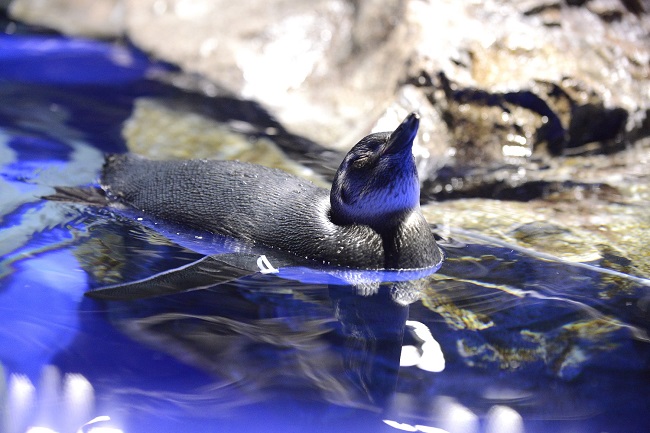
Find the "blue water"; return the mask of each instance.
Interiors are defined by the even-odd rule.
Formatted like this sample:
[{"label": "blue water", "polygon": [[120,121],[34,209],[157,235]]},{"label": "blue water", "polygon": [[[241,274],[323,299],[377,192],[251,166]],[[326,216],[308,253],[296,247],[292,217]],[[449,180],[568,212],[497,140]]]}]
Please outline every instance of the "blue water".
[{"label": "blue water", "polygon": [[[565,263],[549,261],[504,246],[461,236],[446,248],[448,258],[438,273],[421,283],[376,285],[305,284],[276,275],[245,271],[236,280],[199,290],[128,301],[98,301],[82,296],[91,289],[140,279],[195,263],[204,256],[127,217],[107,210],[41,199],[57,186],[94,185],[105,153],[126,151],[120,132],[137,96],[154,96],[206,105],[220,122],[230,116],[256,123],[266,117],[247,102],[188,94],[149,77],[168,68],[127,47],[51,36],[0,36],[0,363],[5,381],[0,380],[0,405],[4,406],[0,432],[15,433],[41,426],[60,433],[97,427],[130,433],[158,431],[371,432],[419,431],[424,432],[647,432],[650,401],[649,287],[641,280]],[[624,270],[625,260],[611,256],[609,260]]]}]

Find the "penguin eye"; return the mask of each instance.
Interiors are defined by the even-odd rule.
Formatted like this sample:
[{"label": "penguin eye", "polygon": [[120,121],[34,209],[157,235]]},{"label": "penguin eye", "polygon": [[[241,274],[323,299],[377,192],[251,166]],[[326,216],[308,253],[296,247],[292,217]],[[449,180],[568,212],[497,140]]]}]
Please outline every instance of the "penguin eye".
[{"label": "penguin eye", "polygon": [[377,158],[376,159],[375,155],[370,154],[368,155],[363,155],[358,157],[352,162],[352,166],[356,169],[360,169],[369,168],[373,165]]},{"label": "penguin eye", "polygon": [[352,162],[352,166],[357,169],[361,169],[368,165],[368,158],[366,157],[359,157]]}]

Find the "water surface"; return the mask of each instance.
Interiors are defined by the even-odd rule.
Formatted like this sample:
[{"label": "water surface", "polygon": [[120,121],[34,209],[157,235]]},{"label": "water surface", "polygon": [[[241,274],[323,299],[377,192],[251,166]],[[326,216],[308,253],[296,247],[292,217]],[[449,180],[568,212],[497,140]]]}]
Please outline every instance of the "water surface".
[{"label": "water surface", "polygon": [[[136,280],[193,263],[204,256],[166,238],[154,229],[110,210],[43,200],[58,185],[95,185],[104,153],[127,151],[120,131],[138,96],[170,98],[183,93],[149,77],[159,66],[128,48],[56,38],[44,40],[1,38],[0,83],[0,363],[4,371],[0,402],[5,406],[2,432],[14,433],[42,426],[58,432],[105,427],[128,433],[155,431],[325,431],[520,432],[646,432],[647,428],[650,346],[648,342],[650,291],[647,280],[533,256],[505,245],[460,235],[445,246],[448,258],[438,273],[410,284],[358,285],[306,284],[258,272],[200,290],[130,301],[97,301],[83,296],[89,289]],[[227,104],[227,100],[191,95],[206,104]],[[255,122],[260,113],[250,113],[249,121]],[[227,114],[228,105],[214,109]]]}]

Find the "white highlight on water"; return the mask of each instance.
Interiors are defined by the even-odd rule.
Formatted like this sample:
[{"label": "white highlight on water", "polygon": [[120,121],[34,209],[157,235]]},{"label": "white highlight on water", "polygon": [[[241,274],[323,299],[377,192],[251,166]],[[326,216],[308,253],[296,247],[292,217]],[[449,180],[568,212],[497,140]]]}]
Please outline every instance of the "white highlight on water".
[{"label": "white highlight on water", "polygon": [[445,366],[445,359],[440,344],[435,340],[427,326],[419,321],[406,321],[406,326],[413,328],[413,331],[423,342],[420,348],[410,345],[403,346],[400,359],[400,367],[415,366],[425,371],[434,372],[440,372],[444,370]]},{"label": "white highlight on water", "polygon": [[272,274],[279,273],[279,269],[273,267],[273,266],[265,255],[261,255],[257,260],[257,265],[259,268],[261,273],[264,274]]}]

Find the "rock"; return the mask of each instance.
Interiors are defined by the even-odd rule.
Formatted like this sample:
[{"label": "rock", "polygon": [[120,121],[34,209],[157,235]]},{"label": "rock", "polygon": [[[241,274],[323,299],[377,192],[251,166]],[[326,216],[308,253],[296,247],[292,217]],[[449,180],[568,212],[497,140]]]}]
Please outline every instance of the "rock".
[{"label": "rock", "polygon": [[[630,140],[648,134],[646,121],[650,104],[650,25],[648,1],[636,0],[566,0],[488,1],[470,4],[448,0],[433,2],[402,0],[359,2],[343,0],[248,2],[237,4],[204,0],[125,0],[123,19],[114,29],[122,28],[136,45],[164,60],[179,64],[185,71],[201,73],[238,96],[258,100],[290,130],[325,145],[345,149],[373,128],[385,127],[380,122],[395,112],[411,109],[413,104],[403,98],[405,86],[419,86],[422,95],[413,98],[422,111],[439,113],[429,125],[423,125],[421,156],[444,159],[422,164],[432,169],[431,178],[442,165],[474,165],[480,162],[509,163],[546,144],[552,156],[593,143],[608,152],[620,150]],[[15,17],[48,24],[71,34],[93,34],[92,20],[78,24],[74,14],[89,3],[81,0],[58,0],[52,10],[26,5],[42,5],[36,0],[15,0],[10,11]],[[103,15],[106,23],[119,16],[106,0],[94,12]],[[590,131],[587,125],[596,116],[599,131]],[[418,101],[429,99],[429,106]],[[452,142],[433,142],[450,138]],[[446,83],[436,78],[447,77]]]},{"label": "rock", "polygon": [[[620,258],[634,275],[650,276],[646,247],[642,241],[650,225],[645,211],[650,203],[648,165],[650,158],[650,9],[647,1],[567,0],[488,1],[471,3],[442,0],[430,3],[412,0],[381,2],[275,0],[271,2],[234,4],[203,0],[125,0],[123,28],[134,43],[156,56],[208,77],[216,86],[198,86],[208,96],[229,91],[233,102],[247,96],[260,102],[280,122],[266,123],[267,127],[287,129],[329,146],[347,149],[370,130],[389,130],[410,110],[420,110],[423,118],[415,149],[422,181],[423,202],[438,201],[425,207],[430,222],[445,222],[453,215],[453,225],[572,260],[594,260],[610,264]],[[150,127],[171,137],[184,136],[183,142],[213,140],[213,133],[230,142],[221,125],[210,123],[211,113],[180,115],[176,108],[141,103],[132,121],[147,121],[138,128],[129,125],[126,132],[130,144],[165,140],[148,138],[143,131]],[[326,161],[326,176],[335,166],[336,154],[327,155],[307,140],[286,140],[278,133],[271,140],[283,150],[291,149],[312,168]],[[38,18],[71,33],[76,33],[51,17],[73,11],[62,6],[56,14],[48,13]],[[14,0],[12,15],[26,14],[27,0]],[[542,224],[552,224],[555,231],[530,229]],[[106,20],[111,8],[103,8]],[[180,123],[175,133],[172,120]],[[305,146],[302,155],[295,145]]]},{"label": "rock", "polygon": [[[643,167],[650,161],[650,142],[645,147],[630,149],[615,156],[574,157],[569,163],[549,169],[548,177],[553,176],[557,179],[572,178],[584,185],[594,185],[591,189],[581,186],[561,189],[531,201],[500,201],[489,198],[460,199],[431,203],[422,207],[428,221],[439,222],[441,226],[467,230],[539,252],[553,255],[569,261],[597,263],[604,267],[613,268],[639,277],[650,278],[650,264],[644,235],[650,228],[650,218],[647,211],[650,200],[650,176]],[[596,187],[597,183],[614,186],[608,187]]]},{"label": "rock", "polygon": [[[201,73],[238,95],[260,101],[293,131],[325,144],[350,146],[350,135],[363,135],[390,101],[411,49],[407,44],[408,26],[403,21],[403,1],[359,3],[357,8],[349,1],[324,1],[311,2],[281,0],[261,3],[253,2],[238,3],[211,1],[128,1],[127,27],[129,35],[137,45],[169,61],[180,64],[187,70]],[[170,38],[161,39],[159,34],[168,34]]]},{"label": "rock", "polygon": [[221,123],[195,112],[171,108],[173,104],[148,98],[137,99],[132,116],[126,121],[122,132],[130,151],[155,159],[221,159],[245,161],[282,169],[293,174],[306,178],[322,186],[329,185],[321,177],[312,170],[291,160],[271,139],[253,134],[249,125],[244,122]]},{"label": "rock", "polygon": [[88,36],[102,38],[117,38],[124,34],[124,3],[118,0],[14,0],[9,7],[10,15],[30,24],[52,27],[66,34],[78,36]]},{"label": "rock", "polygon": [[[457,149],[454,165],[478,166],[477,161],[509,164],[511,155],[529,156],[544,145],[552,155],[565,154],[567,150],[594,143],[607,151],[620,150],[629,139],[650,133],[643,121],[647,118],[650,90],[648,58],[650,53],[647,34],[643,35],[650,23],[644,14],[641,18],[627,11],[617,24],[605,22],[587,8],[567,7],[558,2],[548,3],[534,1],[516,4],[508,2],[486,2],[479,10],[447,5],[447,12],[422,10],[421,19],[426,13],[431,29],[441,28],[439,16],[463,16],[464,29],[471,28],[466,36],[448,25],[448,33],[433,31],[422,39],[429,43],[418,50],[418,56],[411,64],[410,83],[418,83],[436,109],[441,112],[454,136]],[[440,40],[464,49],[441,56],[433,56],[431,44],[441,44]],[[550,10],[558,17],[557,25],[547,26],[543,14]],[[592,120],[591,129],[586,131],[587,119]]]}]

